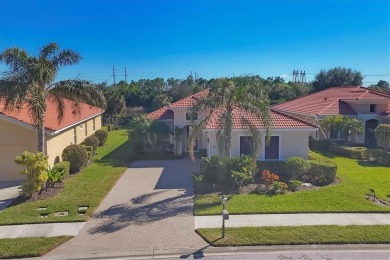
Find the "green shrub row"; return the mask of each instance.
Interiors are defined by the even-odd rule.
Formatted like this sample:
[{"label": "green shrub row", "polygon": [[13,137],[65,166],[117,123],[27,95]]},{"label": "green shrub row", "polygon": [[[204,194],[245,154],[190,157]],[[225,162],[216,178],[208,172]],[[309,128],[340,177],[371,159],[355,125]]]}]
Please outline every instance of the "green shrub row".
[{"label": "green shrub row", "polygon": [[259,170],[259,173],[263,172],[264,170],[268,170],[279,175],[285,175],[287,174],[286,163],[285,161],[257,161],[257,166]]},{"label": "green shrub row", "polygon": [[390,152],[387,152],[380,149],[366,149],[365,152],[365,158],[370,161],[374,161],[384,166],[390,166]]},{"label": "green shrub row", "polygon": [[329,151],[335,154],[345,157],[355,159],[364,160],[366,157],[366,148],[364,147],[352,147],[335,145],[331,145],[330,147],[329,145]]},{"label": "green shrub row", "polygon": [[327,140],[317,140],[311,137],[309,139],[309,148],[313,150],[327,150],[330,145],[331,145],[331,142]]},{"label": "green shrub row", "polygon": [[319,159],[315,160],[306,160],[302,158],[298,157],[290,157],[286,162],[286,166],[287,172],[290,178],[299,180],[305,182],[309,182],[315,185],[319,186],[323,186],[334,182],[336,176],[337,168],[336,164],[328,160],[323,160]]}]

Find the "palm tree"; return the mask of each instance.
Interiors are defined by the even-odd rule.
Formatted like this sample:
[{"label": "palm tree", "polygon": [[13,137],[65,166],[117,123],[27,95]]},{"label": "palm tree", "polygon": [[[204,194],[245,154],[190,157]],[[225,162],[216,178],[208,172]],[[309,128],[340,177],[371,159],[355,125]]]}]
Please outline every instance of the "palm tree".
[{"label": "palm tree", "polygon": [[354,133],[360,135],[364,133],[364,125],[363,121],[357,118],[348,116],[338,115],[336,116],[328,116],[323,119],[319,122],[321,128],[325,130],[331,130],[331,129],[343,131],[344,135],[344,141],[346,142],[348,141],[351,134]]},{"label": "palm tree", "polygon": [[[202,129],[204,129],[211,118],[216,121],[217,125],[216,134],[220,156],[226,157],[230,155],[231,137],[233,122],[233,118],[234,110],[240,109],[252,115],[257,119],[263,122],[266,129],[267,142],[271,133],[271,126],[272,122],[270,112],[268,98],[263,94],[261,81],[255,77],[238,77],[233,79],[225,78],[221,78],[213,81],[206,96],[196,100],[194,105],[190,108],[189,113],[192,115],[201,111],[208,111],[207,115],[198,121],[192,120],[192,129],[188,139],[190,157],[194,160],[194,146],[195,140]],[[257,129],[253,123],[242,115],[239,119],[249,132],[253,138],[252,155],[254,159],[258,156],[258,152],[261,144],[261,140],[260,129]]]},{"label": "palm tree", "polygon": [[3,62],[11,68],[0,79],[0,100],[4,101],[6,110],[20,109],[26,104],[32,119],[38,130],[38,151],[46,153],[44,128],[46,105],[47,100],[55,105],[57,110],[58,121],[60,122],[64,116],[65,102],[64,98],[72,101],[74,112],[80,111],[80,102],[84,102],[96,106],[105,107],[106,103],[102,92],[87,81],[79,80],[64,80],[54,83],[56,77],[60,68],[67,65],[72,65],[78,63],[81,59],[79,54],[69,49],[60,50],[59,46],[55,43],[51,43],[42,47],[38,55],[34,56],[29,55],[25,50],[18,48],[9,48],[3,51],[0,55],[0,62]]}]

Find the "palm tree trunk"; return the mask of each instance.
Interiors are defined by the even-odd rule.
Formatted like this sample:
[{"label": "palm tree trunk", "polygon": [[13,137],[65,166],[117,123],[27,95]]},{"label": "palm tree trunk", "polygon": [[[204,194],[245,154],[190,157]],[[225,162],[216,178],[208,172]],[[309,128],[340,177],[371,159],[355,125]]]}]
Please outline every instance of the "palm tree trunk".
[{"label": "palm tree trunk", "polygon": [[44,121],[43,119],[38,122],[38,151],[44,153],[42,154],[46,155],[46,151],[45,134],[44,125]]}]

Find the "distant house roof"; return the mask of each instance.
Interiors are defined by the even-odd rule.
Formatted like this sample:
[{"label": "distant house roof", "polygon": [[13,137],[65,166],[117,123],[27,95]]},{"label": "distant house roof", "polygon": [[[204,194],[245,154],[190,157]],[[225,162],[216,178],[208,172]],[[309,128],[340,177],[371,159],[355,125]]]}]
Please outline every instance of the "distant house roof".
[{"label": "distant house roof", "polygon": [[[46,107],[47,105],[45,116],[45,129],[52,132],[57,131],[77,123],[84,120],[98,115],[105,111],[101,108],[100,108],[83,103],[80,103],[80,113],[74,113],[73,104],[74,103],[69,100],[64,99],[64,106],[65,104],[64,112],[64,116],[60,123],[58,120],[58,116],[55,104],[53,104],[50,100],[46,100]],[[4,115],[6,116],[33,126],[35,125],[29,113],[28,109],[26,105],[19,109],[15,109],[10,111],[4,109],[5,102],[0,100],[0,115]]]},{"label": "distant house roof", "polygon": [[274,109],[289,112],[305,114],[328,115],[354,115],[358,114],[347,104],[348,100],[390,100],[390,94],[377,91],[362,87],[352,86],[346,87],[335,87],[324,90],[293,100],[273,106]]},{"label": "distant house roof", "polygon": [[170,110],[168,106],[165,106],[155,111],[148,114],[147,113],[147,118],[150,119],[159,120],[163,120],[174,119],[174,114],[172,110]]},{"label": "distant house roof", "polygon": [[185,108],[190,107],[194,105],[196,100],[200,98],[204,97],[209,94],[209,89],[205,89],[195,94],[189,96],[171,104],[171,105],[168,106],[174,108],[178,108],[180,107]]},{"label": "distant house roof", "polygon": [[[204,97],[208,94],[208,89],[207,89],[200,92],[180,100],[167,106],[161,108],[155,111],[148,114],[146,118],[157,120],[161,120],[174,119],[174,114],[171,108],[188,108],[195,104],[196,99]],[[285,128],[283,129],[292,128],[316,128],[316,126],[307,122],[288,115],[282,112],[271,109],[272,125],[273,128]],[[264,125],[262,121],[257,119],[254,115],[244,110],[237,107],[233,111],[233,129],[241,129],[246,128],[244,121],[248,120],[254,124],[258,128],[264,128]],[[209,121],[206,125],[205,129],[214,129],[218,127],[218,117],[222,110],[214,110]]]},{"label": "distant house roof", "polygon": [[[275,129],[294,129],[301,128],[299,129],[310,128],[317,128],[317,126],[313,124],[307,122],[288,115],[279,111],[271,109],[271,113],[272,123],[271,127]],[[237,107],[233,109],[233,129],[242,129],[247,128],[246,121],[250,122],[257,128],[265,128],[263,121],[258,119],[258,118],[249,112]],[[214,129],[218,128],[219,116],[222,110],[214,110],[209,121],[206,125],[205,129]]]}]

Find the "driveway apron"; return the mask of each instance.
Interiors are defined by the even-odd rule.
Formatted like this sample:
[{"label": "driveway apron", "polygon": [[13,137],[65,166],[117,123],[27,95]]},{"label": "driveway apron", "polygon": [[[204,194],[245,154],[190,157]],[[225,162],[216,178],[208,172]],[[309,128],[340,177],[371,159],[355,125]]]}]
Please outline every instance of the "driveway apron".
[{"label": "driveway apron", "polygon": [[199,168],[199,162],[193,162],[187,158],[182,160],[158,161],[136,161],[122,176],[106,197],[81,231],[78,236],[52,251],[47,256],[74,253],[86,253],[90,254],[102,252],[116,252],[132,250],[177,249],[197,249],[207,245],[194,231],[193,202],[193,195],[191,173]]}]

